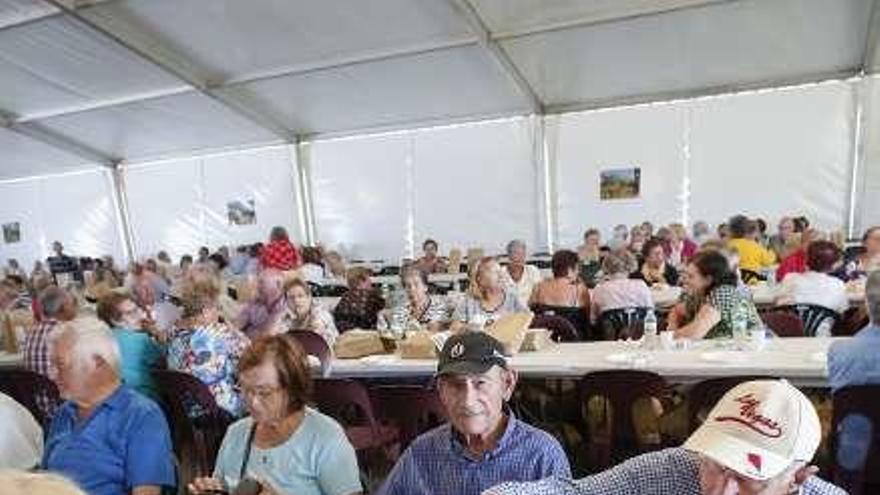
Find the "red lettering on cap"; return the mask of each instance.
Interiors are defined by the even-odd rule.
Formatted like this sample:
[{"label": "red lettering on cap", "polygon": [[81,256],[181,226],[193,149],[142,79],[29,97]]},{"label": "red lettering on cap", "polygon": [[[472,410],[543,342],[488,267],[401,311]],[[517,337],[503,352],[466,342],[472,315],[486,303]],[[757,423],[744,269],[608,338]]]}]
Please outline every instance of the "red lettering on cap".
[{"label": "red lettering on cap", "polygon": [[760,473],[762,469],[762,457],[758,454],[752,453],[748,453],[747,458],[748,462]]},{"label": "red lettering on cap", "polygon": [[776,421],[760,414],[758,411],[761,401],[756,399],[751,393],[734,399],[734,401],[741,404],[739,410],[740,416],[721,416],[714,419],[718,422],[733,422],[740,423],[758,433],[769,438],[780,438],[783,432],[781,425]]}]

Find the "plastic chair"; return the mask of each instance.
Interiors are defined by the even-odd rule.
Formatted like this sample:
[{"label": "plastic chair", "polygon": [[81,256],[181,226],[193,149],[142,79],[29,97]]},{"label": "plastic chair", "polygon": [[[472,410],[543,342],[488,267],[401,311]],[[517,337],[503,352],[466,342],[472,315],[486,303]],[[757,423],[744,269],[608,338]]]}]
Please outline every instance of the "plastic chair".
[{"label": "plastic chair", "polygon": [[822,306],[810,304],[794,304],[792,305],[782,306],[778,307],[779,310],[792,312],[798,316],[803,323],[804,331],[805,336],[811,337],[816,336],[817,331],[822,324],[831,319],[831,326],[829,330],[835,326],[840,318],[840,315],[835,311],[829,308]]},{"label": "plastic chair", "polygon": [[576,329],[569,320],[564,317],[550,314],[537,314],[533,319],[530,328],[547,328],[551,333],[551,338],[556,342],[574,342],[580,340],[578,333]]},{"label": "plastic chair", "polygon": [[0,372],[0,392],[6,394],[25,407],[42,427],[44,432],[48,431],[52,418],[62,401],[58,390],[54,382],[47,377],[38,373],[21,369],[5,369]]},{"label": "plastic chair", "polygon": [[[590,326],[588,317],[585,309],[581,307],[559,306],[540,304],[533,304],[529,307],[536,315],[536,317],[543,316],[551,316],[560,317],[568,321],[575,332],[575,338],[572,340],[561,340],[565,341],[590,340]],[[533,324],[532,327],[538,327]]]},{"label": "plastic chair", "polygon": [[313,297],[341,297],[349,290],[348,286],[331,284],[332,285],[323,285],[310,282],[308,284]]},{"label": "plastic chair", "polygon": [[396,427],[382,425],[377,419],[368,390],[363,384],[353,380],[328,378],[314,381],[314,397],[318,407],[322,412],[334,418],[343,425],[347,436],[357,452],[378,449],[383,450],[389,458],[396,458],[396,454],[393,450],[399,439],[399,433]]},{"label": "plastic chair", "polygon": [[714,407],[721,398],[730,390],[741,383],[754,380],[769,379],[773,379],[765,376],[735,376],[705,380],[698,383],[691,388],[687,395],[688,424],[692,433],[701,424],[700,413],[708,410]]},{"label": "plastic chair", "polygon": [[605,340],[615,340],[628,338],[635,339],[640,338],[644,330],[643,326],[645,318],[649,310],[654,308],[638,307],[630,307],[603,311],[599,316],[599,328]]},{"label": "plastic chair", "polygon": [[[833,469],[834,482],[852,495],[860,495],[864,493],[877,493],[880,488],[880,401],[877,400],[880,395],[880,385],[846,386],[832,395],[833,411],[830,445],[830,449],[834,458]],[[873,435],[865,463],[860,470],[849,470],[839,465],[837,461],[838,447],[841,423],[848,415],[860,415],[868,419],[873,424]]]},{"label": "plastic chair", "polygon": [[445,422],[447,418],[445,409],[436,390],[419,386],[378,386],[370,389],[370,394],[376,407],[376,413],[380,422],[396,426],[399,432],[400,448],[404,449],[420,434]]},{"label": "plastic chair", "polygon": [[[177,371],[157,370],[152,373],[167,413],[177,456],[194,464],[197,473],[212,473],[216,457],[227,428],[235,419],[231,414],[218,406],[208,386],[191,374]],[[182,455],[185,451],[189,454],[188,449],[193,449],[193,455]]]},{"label": "plastic chair", "polygon": [[291,330],[285,334],[297,341],[307,355],[317,357],[321,364],[322,376],[328,376],[332,360],[332,352],[324,338],[314,332],[307,330]]},{"label": "plastic chair", "polygon": [[763,321],[778,337],[804,337],[804,325],[800,318],[796,315],[786,311],[772,311],[760,315]]},{"label": "plastic chair", "polygon": [[[645,444],[638,437],[633,419],[633,408],[637,400],[647,398],[666,399],[669,395],[669,390],[666,382],[662,377],[652,372],[635,370],[609,370],[590,373],[584,376],[578,385],[581,407],[588,407],[589,401],[595,397],[605,398],[612,408],[610,437],[604,442],[591,440],[591,446],[598,451],[598,468],[605,468],[634,454],[660,448],[660,444]],[[588,430],[586,437],[590,437]],[[589,419],[584,417],[585,422]]]}]

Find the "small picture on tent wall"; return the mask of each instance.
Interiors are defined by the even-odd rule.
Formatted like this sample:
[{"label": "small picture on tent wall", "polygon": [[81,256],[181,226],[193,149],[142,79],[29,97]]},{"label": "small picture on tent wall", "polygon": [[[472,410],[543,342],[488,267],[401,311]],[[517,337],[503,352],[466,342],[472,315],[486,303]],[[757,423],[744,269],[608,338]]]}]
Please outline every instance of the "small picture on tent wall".
[{"label": "small picture on tent wall", "polygon": [[255,202],[251,198],[250,200],[235,200],[227,202],[228,219],[230,225],[251,225],[256,224]]},{"label": "small picture on tent wall", "polygon": [[613,200],[638,198],[640,194],[640,167],[633,167],[631,168],[618,168],[602,170],[600,173],[600,200]]},{"label": "small picture on tent wall", "polygon": [[20,223],[16,222],[11,222],[2,225],[3,232],[4,242],[8,244],[17,243],[21,241]]}]

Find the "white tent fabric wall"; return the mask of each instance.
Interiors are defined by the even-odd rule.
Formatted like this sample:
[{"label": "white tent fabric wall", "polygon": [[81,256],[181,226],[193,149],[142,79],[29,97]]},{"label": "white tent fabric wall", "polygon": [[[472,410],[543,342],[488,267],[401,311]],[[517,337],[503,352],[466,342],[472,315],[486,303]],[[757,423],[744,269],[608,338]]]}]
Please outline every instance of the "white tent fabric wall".
[{"label": "white tent fabric wall", "polygon": [[395,259],[419,255],[421,243],[428,237],[438,240],[444,253],[450,248],[482,247],[494,253],[510,239],[522,238],[534,249],[544,249],[547,243],[539,235],[538,166],[534,159],[534,119],[516,118],[347,139],[319,141],[311,144],[310,164],[318,239],[331,248],[337,248],[355,259]]},{"label": "white tent fabric wall", "polygon": [[[647,220],[666,223],[680,219],[683,206],[682,193],[685,163],[686,104],[662,104],[568,114],[547,117],[546,129],[548,146],[553,147],[551,169],[555,171],[557,226],[556,247],[573,247],[579,244],[586,227],[598,227],[604,236],[609,235],[614,226],[621,223],[631,225]],[[600,174],[603,170],[629,168],[641,168],[641,190],[637,199],[600,200]]]},{"label": "white tent fabric wall", "polygon": [[862,155],[857,175],[861,180],[857,181],[858,186],[854,192],[857,203],[855,211],[855,236],[860,236],[868,227],[880,225],[880,77],[866,78],[862,83],[863,97],[862,109],[864,113],[861,134],[863,141]]},{"label": "white tent fabric wall", "polygon": [[[278,146],[194,158],[126,167],[125,172],[129,209],[136,251],[140,257],[153,255],[160,250],[166,250],[174,257],[189,253],[194,254],[201,245],[213,248],[223,245],[231,246],[266,241],[270,229],[276,225],[285,226],[294,239],[301,240],[303,231],[296,208],[297,195],[294,178],[295,147]],[[239,201],[246,205],[251,199],[254,203],[256,220],[253,224],[233,225],[228,218],[228,202]]]},{"label": "white tent fabric wall", "polygon": [[78,256],[90,256],[109,255],[120,261],[124,260],[124,251],[120,233],[120,224],[113,201],[112,177],[109,170],[89,170],[75,173],[4,182],[0,183],[0,196],[4,197],[0,205],[0,224],[19,222],[21,238],[17,243],[0,242],[0,259],[16,258],[24,269],[29,271],[34,261],[43,259],[50,254],[51,243],[56,240],[63,242],[67,254]]},{"label": "white tent fabric wall", "polygon": [[770,223],[785,215],[802,214],[810,218],[814,225],[824,230],[843,230],[848,209],[852,152],[853,114],[852,83],[837,82],[701,99],[694,102],[690,148],[690,217],[717,223],[738,212],[762,217]]}]

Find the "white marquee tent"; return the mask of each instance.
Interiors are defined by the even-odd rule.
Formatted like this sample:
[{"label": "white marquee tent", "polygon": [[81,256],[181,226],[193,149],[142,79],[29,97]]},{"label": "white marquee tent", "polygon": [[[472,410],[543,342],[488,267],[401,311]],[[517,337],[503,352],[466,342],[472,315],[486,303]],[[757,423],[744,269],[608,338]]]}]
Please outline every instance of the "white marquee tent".
[{"label": "white marquee tent", "polygon": [[[739,210],[773,219],[788,213],[804,213],[823,227],[856,233],[880,218],[880,82],[874,75],[880,68],[880,4],[875,0],[0,0],[0,224],[20,223],[20,242],[0,242],[0,259],[14,257],[24,262],[45,256],[52,239],[63,240],[71,253],[129,258],[167,249],[176,256],[200,246],[261,241],[273,224],[286,225],[298,240],[338,247],[357,257],[391,258],[409,254],[429,234],[445,245],[482,245],[492,250],[516,236],[537,250],[576,243],[584,228],[642,221],[719,221]],[[642,194],[635,200],[599,201],[599,170],[624,166],[641,168]],[[254,201],[257,224],[229,225],[226,208],[229,201]]]}]

